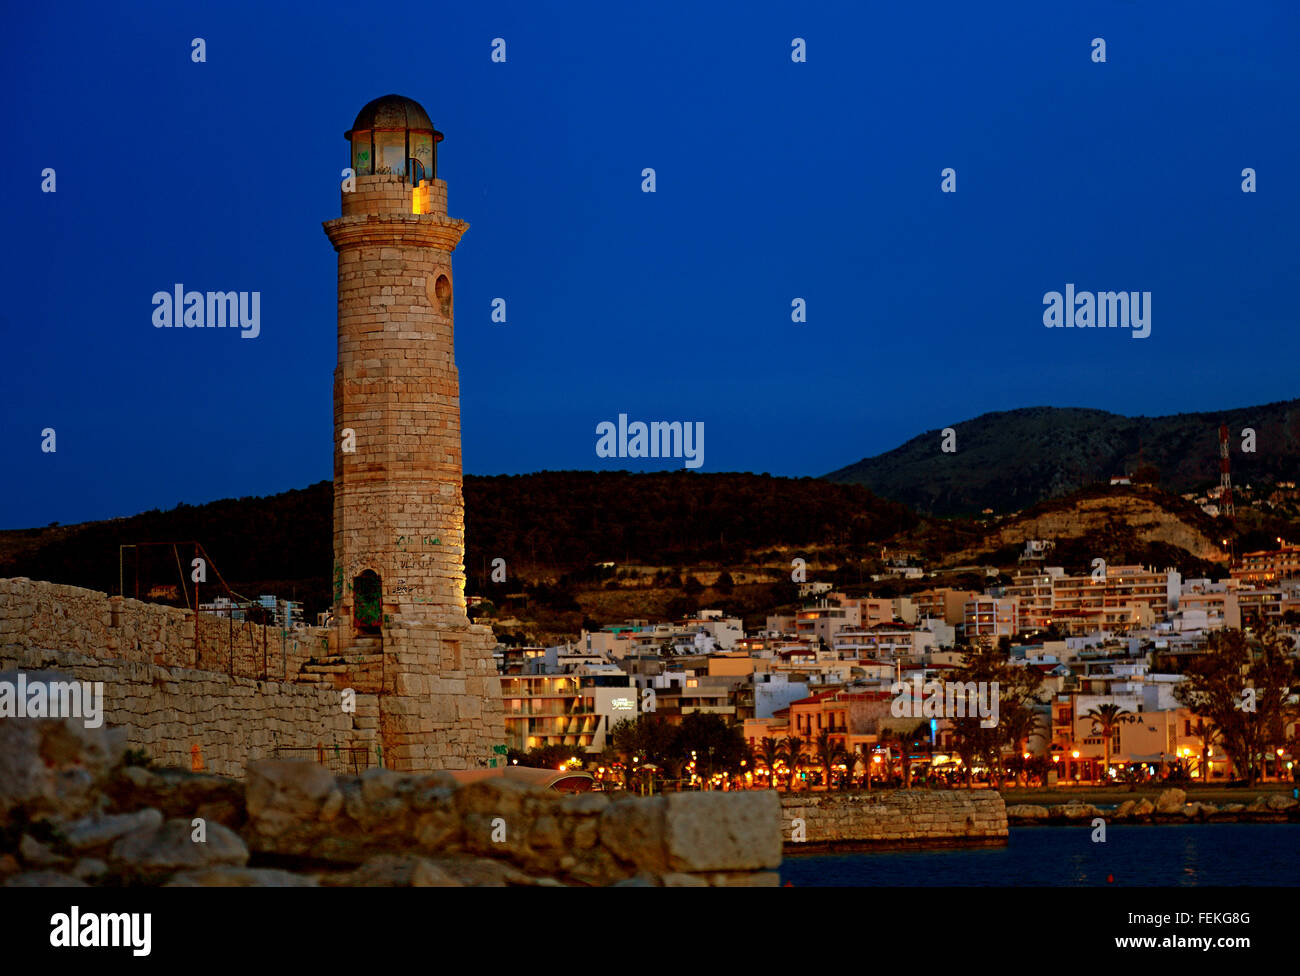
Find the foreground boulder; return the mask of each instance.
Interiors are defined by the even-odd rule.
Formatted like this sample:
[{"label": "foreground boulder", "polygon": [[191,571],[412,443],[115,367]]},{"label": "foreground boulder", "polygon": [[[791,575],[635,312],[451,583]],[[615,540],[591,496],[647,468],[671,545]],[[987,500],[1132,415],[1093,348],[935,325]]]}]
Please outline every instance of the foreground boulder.
[{"label": "foreground boulder", "polygon": [[1186,792],[1176,788],[1170,788],[1162,791],[1156,801],[1155,810],[1156,814],[1169,815],[1182,814],[1186,803]]},{"label": "foreground boulder", "polygon": [[1069,821],[1088,820],[1101,816],[1099,809],[1093,805],[1073,801],[1067,804],[1051,806],[1048,811],[1050,818]]},{"label": "foreground boulder", "polygon": [[[0,718],[0,823],[18,816],[28,820],[77,817],[90,811],[111,770],[119,764],[125,752],[126,731],[107,727],[89,728],[79,719]],[[48,673],[27,673],[28,684],[41,680],[62,680],[59,675]],[[15,681],[15,672],[0,673],[0,681]]]},{"label": "foreground boulder", "polygon": [[7,886],[168,884],[176,886],[507,886],[608,885],[624,882],[679,886],[775,884],[782,853],[781,805],[774,792],[692,793],[649,798],[595,794],[565,795],[541,790],[501,776],[463,783],[451,774],[405,775],[379,768],[341,779],[311,762],[268,760],[251,762],[244,783],[204,774],[121,765],[123,736],[61,720],[0,720],[0,877]]},{"label": "foreground boulder", "polygon": [[1048,808],[1040,805],[1024,804],[1017,804],[1006,807],[1006,814],[1009,821],[1020,823],[1031,823],[1048,820],[1049,815]]},{"label": "foreground boulder", "polygon": [[249,851],[242,839],[227,828],[215,823],[205,825],[203,832],[206,836],[199,841],[191,821],[179,818],[167,821],[159,826],[137,830],[116,842],[109,855],[110,863],[141,873],[168,872],[225,865],[244,866],[249,858]]}]

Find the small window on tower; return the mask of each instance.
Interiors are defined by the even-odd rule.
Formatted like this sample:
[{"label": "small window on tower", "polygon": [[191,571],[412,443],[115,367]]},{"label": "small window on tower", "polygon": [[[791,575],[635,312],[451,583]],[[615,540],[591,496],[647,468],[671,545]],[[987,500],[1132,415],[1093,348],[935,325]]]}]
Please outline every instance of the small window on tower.
[{"label": "small window on tower", "polygon": [[434,288],[435,296],[440,307],[441,313],[445,316],[449,316],[451,303],[452,291],[451,285],[449,279],[446,275],[439,275],[436,280]]}]

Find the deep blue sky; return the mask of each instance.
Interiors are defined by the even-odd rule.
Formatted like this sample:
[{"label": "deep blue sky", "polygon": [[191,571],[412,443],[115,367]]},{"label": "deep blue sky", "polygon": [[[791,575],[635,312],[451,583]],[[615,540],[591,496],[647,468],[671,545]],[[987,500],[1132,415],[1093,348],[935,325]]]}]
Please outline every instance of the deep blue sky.
[{"label": "deep blue sky", "polygon": [[[1296,396],[1297,218],[1300,214],[1300,4],[1128,3],[961,3],[807,4],[595,3],[180,5],[25,4],[7,11],[0,64],[7,133],[2,316],[6,366],[0,390],[0,528],[70,522],[299,487],[331,476],[336,257],[319,224],[338,215],[346,130],[362,104],[390,91],[416,98],[447,136],[438,158],[454,215],[472,224],[454,258],[465,471],[484,475],[575,468],[651,468],[652,462],[597,459],[595,425],[616,418],[705,422],[705,470],[818,475],[981,412],[1044,404],[1153,415],[1269,402]],[[1152,337],[1043,328],[1042,295],[1071,281],[1080,289],[1152,291]],[[152,328],[150,297],[173,286],[262,292],[262,335]],[[958,193],[940,194],[940,169],[957,169]],[[57,429],[58,454],[40,452],[41,428]],[[1258,170],[1259,193],[1239,191],[1244,166]],[[808,300],[808,324],[790,322],[794,296]],[[508,300],[508,324],[490,322],[490,301]],[[794,36],[807,38],[808,63],[790,62]],[[42,168],[57,169],[57,193],[40,193]],[[639,191],[645,166],[657,169],[658,193]],[[194,36],[207,40],[207,64],[189,60]],[[1089,59],[1094,36],[1107,39],[1107,64]],[[507,39],[507,64],[489,60],[496,36]]]}]

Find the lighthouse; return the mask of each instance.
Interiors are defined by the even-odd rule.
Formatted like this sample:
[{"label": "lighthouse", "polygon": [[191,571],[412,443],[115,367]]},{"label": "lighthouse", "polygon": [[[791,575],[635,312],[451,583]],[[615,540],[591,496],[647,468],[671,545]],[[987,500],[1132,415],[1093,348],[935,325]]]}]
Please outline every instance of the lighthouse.
[{"label": "lighthouse", "polygon": [[346,134],[351,162],[341,188],[341,217],[323,223],[338,260],[337,362],[333,388],[334,425],[333,590],[337,655],[379,671],[380,733],[386,767],[407,771],[475,768],[497,764],[495,748],[505,741],[499,681],[492,657],[494,641],[489,627],[470,624],[465,608],[464,529],[458,375],[454,355],[454,280],[451,257],[469,224],[447,215],[447,184],[438,177],[438,145],[444,138],[417,101],[389,94],[364,105]]}]

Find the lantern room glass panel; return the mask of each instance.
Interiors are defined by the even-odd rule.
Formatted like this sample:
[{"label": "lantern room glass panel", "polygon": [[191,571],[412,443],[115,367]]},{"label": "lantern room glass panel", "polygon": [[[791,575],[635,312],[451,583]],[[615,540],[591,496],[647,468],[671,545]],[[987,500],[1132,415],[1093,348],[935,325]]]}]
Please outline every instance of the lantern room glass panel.
[{"label": "lantern room glass panel", "polygon": [[371,130],[364,130],[352,132],[352,168],[356,175],[373,175],[374,160],[371,154]]},{"label": "lantern room glass panel", "polygon": [[417,185],[420,180],[431,180],[433,176],[433,132],[411,130],[409,134],[411,156],[418,165],[411,167],[414,171],[409,174],[412,184]]},{"label": "lantern room glass panel", "polygon": [[406,130],[387,131],[380,130],[375,132],[375,172],[406,175]]}]

